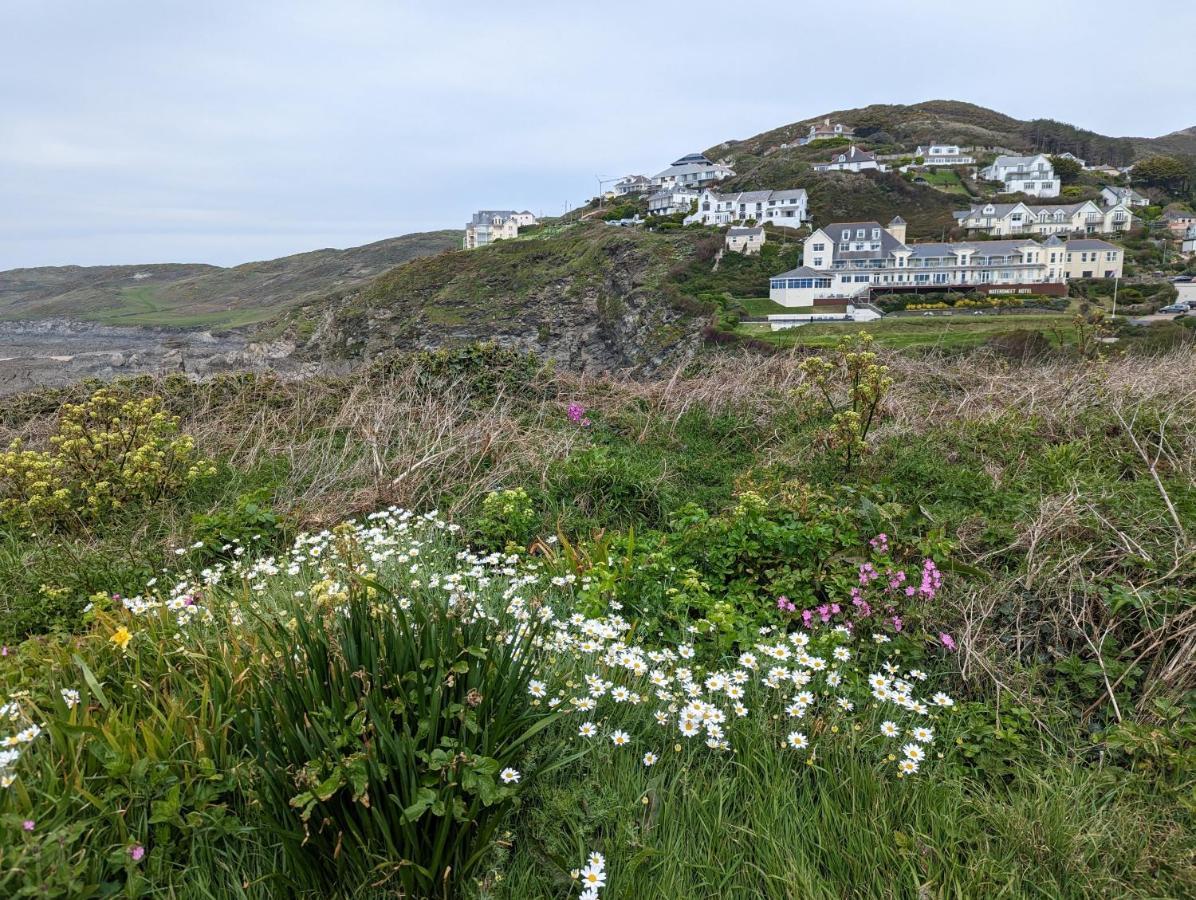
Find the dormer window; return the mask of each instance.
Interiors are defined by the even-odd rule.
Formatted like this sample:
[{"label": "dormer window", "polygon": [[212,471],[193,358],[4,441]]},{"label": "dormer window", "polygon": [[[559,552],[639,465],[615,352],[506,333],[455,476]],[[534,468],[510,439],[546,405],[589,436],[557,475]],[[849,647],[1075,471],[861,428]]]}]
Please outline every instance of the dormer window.
[{"label": "dormer window", "polygon": [[842,233],[842,240],[846,241],[850,239],[850,230],[845,229]]},{"label": "dormer window", "polygon": [[866,229],[859,228],[856,233],[857,240],[861,240],[864,239],[866,233]]},{"label": "dormer window", "polygon": [[880,237],[880,229],[875,227],[872,231],[872,238],[877,241]]}]

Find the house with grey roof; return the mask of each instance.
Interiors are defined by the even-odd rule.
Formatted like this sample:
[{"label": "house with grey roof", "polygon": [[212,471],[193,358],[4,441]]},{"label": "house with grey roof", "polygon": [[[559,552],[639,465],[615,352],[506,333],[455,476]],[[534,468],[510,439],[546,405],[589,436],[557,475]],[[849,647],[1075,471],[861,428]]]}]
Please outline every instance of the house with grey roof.
[{"label": "house with grey roof", "polygon": [[1119,203],[1129,207],[1142,207],[1150,205],[1150,200],[1129,187],[1105,185],[1101,190],[1102,202],[1109,206],[1113,206]]},{"label": "house with grey roof", "polygon": [[1065,295],[1068,277],[1118,278],[1121,274],[1121,248],[1100,240],[1080,238],[1065,243],[1053,234],[1044,244],[1027,238],[965,242],[905,243],[905,223],[897,218],[885,227],[874,221],[835,223],[816,229],[804,243],[802,268],[770,279],[770,298],[784,306],[809,306],[826,297],[847,297],[860,302],[875,292],[966,291]]},{"label": "house with grey roof", "polygon": [[766,240],[766,235],[762,225],[752,227],[732,227],[728,230],[725,240],[726,248],[731,251],[751,255],[760,252]]},{"label": "house with grey roof", "polygon": [[828,117],[824,122],[811,124],[807,134],[798,140],[798,145],[805,145],[819,140],[842,137],[847,138],[854,137],[855,131],[841,123],[832,123]]},{"label": "house with grey roof", "polygon": [[687,154],[675,161],[667,168],[650,178],[652,187],[657,190],[680,189],[693,189],[698,190],[707,185],[734,176],[735,172],[726,165],[710,161],[703,154]]},{"label": "house with grey roof", "polygon": [[634,194],[641,194],[651,191],[652,187],[652,183],[650,179],[642,175],[628,175],[614,183],[612,190],[616,196],[624,196]]},{"label": "house with grey roof", "polygon": [[879,162],[874,153],[858,148],[854,144],[840,152],[835,153],[828,162],[813,165],[816,171],[844,171],[857,172],[868,170],[887,171],[887,165]]},{"label": "house with grey roof", "polygon": [[1023,203],[983,203],[953,214],[960,227],[973,234],[982,233],[994,236],[1031,235],[1108,234],[1126,231],[1133,226],[1133,214],[1126,205],[1120,203],[1103,209],[1091,200],[1072,204],[1034,205]]},{"label": "house with grey roof", "polygon": [[480,210],[475,212],[466,226],[462,247],[467,250],[483,246],[498,240],[509,239],[517,236],[520,228],[537,224],[537,219],[530,211],[500,210]]},{"label": "house with grey roof", "polygon": [[699,224],[715,226],[753,221],[758,224],[770,223],[778,226],[798,228],[808,219],[807,192],[803,189],[749,191],[723,194],[712,188],[707,188],[699,194],[697,210],[685,220],[685,224]]},{"label": "house with grey roof", "polygon": [[648,197],[648,215],[653,216],[667,216],[682,213],[689,213],[699,195],[697,190],[678,188],[671,188],[656,191]]},{"label": "house with grey roof", "polygon": [[1124,261],[1124,248],[1102,240],[1077,238],[1068,241],[1062,245],[1065,252],[1065,274],[1068,279],[1080,278],[1089,279],[1095,278],[1114,279],[1122,277]]},{"label": "house with grey roof", "polygon": [[964,153],[958,145],[938,144],[932,144],[924,146],[917,146],[914,156],[922,159],[921,165],[926,167],[947,166],[963,166],[974,165],[976,161],[974,156]]},{"label": "house with grey roof", "polygon": [[979,175],[984,179],[1001,182],[1005,193],[1024,193],[1029,195],[1048,198],[1058,196],[1060,192],[1061,182],[1055,173],[1049,158],[1044,153],[1030,156],[999,155],[992,164],[982,169]]}]

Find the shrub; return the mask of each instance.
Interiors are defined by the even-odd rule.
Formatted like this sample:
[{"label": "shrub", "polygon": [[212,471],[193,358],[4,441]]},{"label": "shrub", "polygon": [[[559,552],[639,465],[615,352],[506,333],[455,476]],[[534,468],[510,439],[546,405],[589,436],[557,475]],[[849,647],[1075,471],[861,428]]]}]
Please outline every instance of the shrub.
[{"label": "shrub", "polygon": [[802,387],[800,395],[814,409],[829,415],[829,426],[824,433],[825,443],[841,456],[844,470],[849,472],[859,457],[867,451],[866,439],[880,409],[881,402],[893,383],[886,366],[879,364],[877,355],[869,349],[872,341],[871,334],[861,333],[841,339],[831,360],[817,355],[802,361],[802,370],[809,382]]},{"label": "shrub", "polygon": [[482,546],[501,549],[510,544],[526,546],[534,536],[539,517],[526,490],[521,487],[490,492],[483,500],[480,514],[476,521],[476,530],[482,542]]},{"label": "shrub", "polygon": [[178,493],[185,485],[215,473],[214,467],[197,453],[192,437],[178,434],[179,418],[163,412],[160,398],[124,399],[115,390],[101,389],[83,404],[64,404],[57,431],[50,439],[49,451],[24,450],[18,441],[0,456],[0,512],[26,527],[85,527],[113,511],[136,503],[151,503]]}]

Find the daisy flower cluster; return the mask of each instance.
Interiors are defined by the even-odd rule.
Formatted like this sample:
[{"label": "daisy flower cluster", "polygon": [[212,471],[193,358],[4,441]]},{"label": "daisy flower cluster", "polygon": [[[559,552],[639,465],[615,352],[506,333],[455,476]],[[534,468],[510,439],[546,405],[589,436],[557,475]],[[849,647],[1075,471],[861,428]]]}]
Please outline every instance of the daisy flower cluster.
[{"label": "daisy flower cluster", "polygon": [[[716,753],[734,752],[732,735],[736,723],[754,716],[768,726],[778,723],[778,745],[797,751],[813,751],[816,739],[839,739],[864,730],[864,721],[883,716],[894,734],[882,728],[883,737],[909,737],[918,748],[933,742],[933,719],[955,703],[945,692],[925,697],[919,689],[929,676],[917,668],[902,669],[897,653],[880,657],[877,672],[861,668],[859,655],[875,656],[880,644],[858,638],[844,625],[815,636],[799,631],[740,654],[730,666],[707,668],[695,662],[693,646],[649,648],[627,641],[630,623],[617,614],[602,618],[587,618],[579,613],[552,623],[552,631],[542,640],[550,658],[572,661],[576,667],[557,668],[562,679],[554,692],[543,679],[528,686],[534,703],[565,709],[581,718],[576,733],[581,740],[606,739],[615,750],[635,747],[646,767],[657,763],[666,744],[679,739],[676,748],[693,741]],[[914,773],[927,754],[903,749],[904,760],[897,768],[901,775]],[[637,720],[633,708],[648,706],[654,730],[632,737]],[[513,601],[506,611],[516,619],[529,615],[522,601]],[[892,762],[898,757],[881,750]]]},{"label": "daisy flower cluster", "polygon": [[9,788],[16,779],[16,766],[28,746],[41,734],[42,728],[35,723],[29,722],[20,705],[15,701],[10,701],[0,706],[0,734],[4,735],[0,740],[0,788]]},{"label": "daisy flower cluster", "polygon": [[577,900],[598,900],[600,891],[606,883],[605,859],[602,853],[592,852],[589,856],[585,867],[571,873],[573,879],[581,884],[582,890]]}]

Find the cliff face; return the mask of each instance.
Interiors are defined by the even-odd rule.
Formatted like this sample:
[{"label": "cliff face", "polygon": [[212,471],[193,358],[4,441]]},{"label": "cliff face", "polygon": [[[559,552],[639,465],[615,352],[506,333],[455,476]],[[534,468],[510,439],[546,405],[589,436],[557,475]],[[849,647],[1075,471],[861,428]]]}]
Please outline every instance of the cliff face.
[{"label": "cliff face", "polygon": [[532,352],[574,371],[603,372],[617,369],[647,371],[691,355],[699,345],[707,316],[681,298],[666,282],[670,270],[698,254],[700,239],[692,234],[651,234],[598,224],[579,225],[540,239],[500,242],[485,248],[413,261],[359,289],[302,310],[292,326],[294,333],[306,333],[298,355],[329,367],[348,367],[391,351],[428,349],[486,341]]}]

